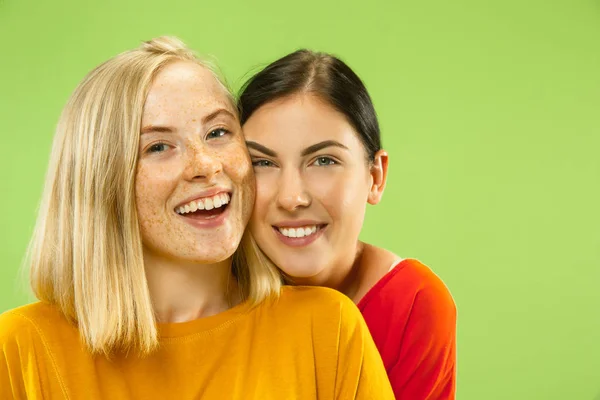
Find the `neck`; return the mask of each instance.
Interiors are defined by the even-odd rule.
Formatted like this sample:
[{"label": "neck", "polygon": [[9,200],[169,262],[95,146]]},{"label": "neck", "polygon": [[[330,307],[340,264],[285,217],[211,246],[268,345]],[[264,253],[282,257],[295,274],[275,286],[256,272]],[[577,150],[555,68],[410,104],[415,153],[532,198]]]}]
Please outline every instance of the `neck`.
[{"label": "neck", "polygon": [[348,251],[346,257],[336,261],[335,265],[327,268],[317,275],[307,278],[293,278],[294,284],[313,286],[322,286],[334,289],[353,299],[359,289],[362,271],[361,267],[365,244],[358,241],[353,251]]},{"label": "neck", "polygon": [[203,264],[188,262],[184,262],[159,256],[144,248],[144,260],[148,284],[158,323],[170,323],[185,322],[217,314],[226,310],[239,303],[241,299],[236,281],[231,272],[231,258],[215,264]]}]

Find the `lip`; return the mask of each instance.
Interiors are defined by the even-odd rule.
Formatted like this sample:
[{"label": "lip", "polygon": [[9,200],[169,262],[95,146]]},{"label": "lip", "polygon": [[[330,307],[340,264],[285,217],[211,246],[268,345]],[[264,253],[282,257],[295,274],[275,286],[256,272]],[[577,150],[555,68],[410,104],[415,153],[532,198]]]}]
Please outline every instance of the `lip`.
[{"label": "lip", "polygon": [[175,213],[175,214],[185,222],[193,227],[202,229],[211,228],[215,228],[223,224],[229,215],[230,207],[227,207],[222,213],[217,216],[207,219],[197,219],[188,217]]},{"label": "lip", "polygon": [[194,201],[203,198],[212,197],[220,193],[226,193],[231,195],[232,191],[230,189],[220,188],[212,188],[189,197],[174,207],[174,210],[176,210],[180,207],[185,205],[192,201]]},{"label": "lip", "polygon": [[[317,232],[311,235],[299,238],[293,238],[285,236],[278,230],[277,226],[272,226],[274,232],[277,238],[284,244],[291,247],[303,247],[307,246],[311,244],[321,237],[328,226],[328,224],[324,224],[310,223],[306,224],[306,221],[297,221],[303,223],[294,226],[319,225],[320,227]],[[282,227],[294,227],[291,225],[282,225]]]}]

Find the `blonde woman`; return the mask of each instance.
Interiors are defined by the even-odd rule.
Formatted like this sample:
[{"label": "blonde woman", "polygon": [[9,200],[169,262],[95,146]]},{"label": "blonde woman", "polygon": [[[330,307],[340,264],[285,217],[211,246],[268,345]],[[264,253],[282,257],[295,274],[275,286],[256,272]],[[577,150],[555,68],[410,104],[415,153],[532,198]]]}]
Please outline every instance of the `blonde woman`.
[{"label": "blonde woman", "polygon": [[356,306],[342,295],[330,289],[281,287],[278,273],[258,251],[252,239],[244,233],[254,202],[254,178],[233,99],[215,74],[175,38],[158,38],[108,61],[93,70],[76,89],[65,108],[56,132],[40,213],[30,249],[31,283],[39,302],[9,311],[0,316],[0,399],[394,399],[381,361]]}]

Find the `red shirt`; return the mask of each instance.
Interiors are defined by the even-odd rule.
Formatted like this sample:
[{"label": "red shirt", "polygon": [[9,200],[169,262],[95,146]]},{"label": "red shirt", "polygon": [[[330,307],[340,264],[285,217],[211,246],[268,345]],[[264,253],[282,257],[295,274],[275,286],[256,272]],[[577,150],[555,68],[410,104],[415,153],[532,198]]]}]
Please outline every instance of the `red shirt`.
[{"label": "red shirt", "polygon": [[381,355],[397,400],[446,400],[455,398],[456,372],[456,307],[450,292],[438,276],[433,273],[428,267],[413,259],[405,259],[399,263],[373,286],[358,304]]}]

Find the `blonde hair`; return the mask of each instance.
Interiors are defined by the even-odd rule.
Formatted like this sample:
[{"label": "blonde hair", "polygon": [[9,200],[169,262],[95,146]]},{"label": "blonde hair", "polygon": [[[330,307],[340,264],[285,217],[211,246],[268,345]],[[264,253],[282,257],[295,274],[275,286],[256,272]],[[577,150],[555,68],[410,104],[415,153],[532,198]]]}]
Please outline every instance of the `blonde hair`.
[{"label": "blonde hair", "polygon": [[[181,60],[195,62],[211,70],[232,100],[231,93],[212,67],[202,61],[179,40],[171,37],[160,37],[147,42],[138,48],[121,54],[103,63],[88,74],[75,90],[64,109],[56,130],[38,218],[28,253],[31,286],[38,299],[55,305],[71,321],[77,324],[84,342],[93,354],[134,350],[146,354],[158,345],[156,322],[145,274],[142,251],[142,244],[135,203],[135,181],[142,110],[152,81],[157,72],[168,63]],[[245,233],[238,251],[234,254],[232,270],[238,279],[243,298],[253,305],[279,293],[281,279],[275,267],[260,251],[250,235]]]}]

